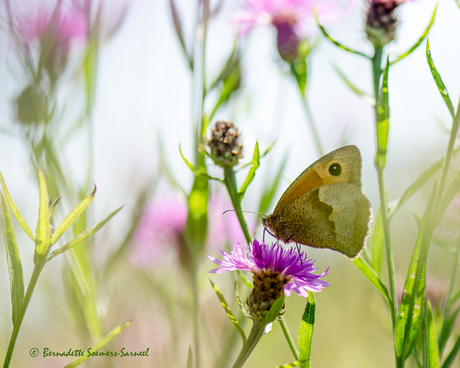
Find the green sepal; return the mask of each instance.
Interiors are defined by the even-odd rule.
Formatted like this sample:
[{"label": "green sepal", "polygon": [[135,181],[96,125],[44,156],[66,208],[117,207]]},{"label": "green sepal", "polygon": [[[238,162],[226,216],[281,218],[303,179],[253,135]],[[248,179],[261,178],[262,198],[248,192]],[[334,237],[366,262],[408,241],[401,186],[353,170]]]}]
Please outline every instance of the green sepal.
[{"label": "green sepal", "polygon": [[278,318],[280,312],[284,306],[284,302],[285,296],[284,294],[281,296],[273,303],[268,312],[264,318],[262,322],[262,325],[266,326],[274,321]]},{"label": "green sepal", "polygon": [[35,242],[35,250],[34,261],[36,265],[39,260],[44,260],[43,256],[45,255],[48,250],[50,243],[49,211],[48,204],[48,200],[46,180],[43,172],[39,169],[38,173],[39,185],[39,210]]},{"label": "green sepal", "polygon": [[329,35],[325,29],[320,23],[318,17],[318,16],[315,5],[314,4],[313,9],[314,13],[316,22],[321,31],[326,38],[328,39],[335,45],[341,49],[348,52],[358,55],[362,56],[368,59],[372,59],[369,56],[361,52],[352,49],[345,46],[334,39]]},{"label": "green sepal", "polygon": [[418,48],[418,47],[423,41],[427,36],[434,22],[436,13],[437,11],[437,7],[438,3],[436,3],[432,16],[428,25],[416,43],[407,51],[400,55],[394,60],[390,64],[394,64],[409,55]]},{"label": "green sepal", "polygon": [[[96,352],[108,343],[125,328],[133,321],[131,319],[123,324],[116,327],[111,331],[97,343],[92,347],[90,348],[91,352],[92,353]],[[87,351],[83,356],[76,359],[69,364],[64,367],[65,368],[72,368],[76,367],[82,363],[91,356],[89,355]]]},{"label": "green sepal", "polygon": [[378,169],[383,170],[386,164],[386,159],[388,142],[389,128],[389,122],[390,114],[388,90],[388,80],[389,68],[390,64],[388,58],[384,71],[383,76],[383,80],[378,101],[376,110],[377,112],[376,132],[377,140],[377,150],[375,158],[375,164]]},{"label": "green sepal", "polygon": [[8,205],[16,219],[27,235],[35,242],[35,238],[29,226],[23,217],[20,211],[16,205],[15,204],[11,196],[10,195],[3,177],[0,171],[0,180],[4,194],[8,203]]},{"label": "green sepal", "polygon": [[451,100],[446,87],[442,80],[441,76],[437,70],[431,55],[429,40],[427,38],[426,49],[426,56],[429,67],[439,91],[453,119],[455,116],[455,112],[454,107]]},{"label": "green sepal", "polygon": [[20,312],[24,298],[24,292],[23,271],[21,262],[15,237],[14,229],[10,213],[5,196],[0,191],[1,203],[1,208],[3,228],[5,246],[7,258],[7,262],[10,286],[12,310],[12,317],[13,325],[16,325]]},{"label": "green sepal", "polygon": [[259,168],[260,164],[260,155],[258,142],[256,142],[254,149],[252,160],[252,165],[247,175],[245,180],[240,189],[238,193],[240,201],[243,199],[247,189],[255,177],[256,170]]},{"label": "green sepal", "polygon": [[302,368],[310,368],[311,364],[311,350],[314,327],[315,319],[315,298],[313,292],[309,291],[306,306],[300,322],[298,339],[299,355],[299,361],[304,361],[301,365]]},{"label": "green sepal", "polygon": [[246,335],[231,311],[229,306],[225,299],[225,298],[216,285],[210,280],[211,285],[219,299],[221,303],[221,304],[230,320],[238,331],[243,341],[243,346],[246,342]]},{"label": "green sepal", "polygon": [[48,261],[60,254],[70,249],[79,243],[85,240],[90,237],[95,233],[103,226],[116,214],[124,207],[121,206],[106,217],[105,219],[94,226],[86,230],[68,243],[57,249],[50,254],[47,260]]},{"label": "green sepal", "polygon": [[409,356],[417,341],[421,323],[421,314],[423,305],[426,282],[426,264],[431,237],[433,230],[431,221],[433,214],[433,209],[436,195],[437,185],[435,184],[422,220],[416,243],[414,248],[403,291],[398,318],[397,318],[394,330],[394,335],[395,347],[397,358],[400,362],[404,362]]}]

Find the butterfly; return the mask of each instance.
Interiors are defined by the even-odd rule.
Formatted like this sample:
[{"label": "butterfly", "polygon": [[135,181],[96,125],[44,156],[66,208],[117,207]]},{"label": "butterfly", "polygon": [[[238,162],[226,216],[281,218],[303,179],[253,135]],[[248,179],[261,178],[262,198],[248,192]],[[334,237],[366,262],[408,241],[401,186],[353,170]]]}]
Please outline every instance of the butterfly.
[{"label": "butterfly", "polygon": [[357,258],[364,247],[366,238],[370,233],[369,224],[372,218],[371,204],[362,191],[361,179],[362,159],[359,149],[353,145],[348,145],[335,150],[323,156],[301,173],[298,177],[287,189],[281,197],[272,214],[262,218],[263,225],[268,232],[276,238],[286,243],[293,242],[317,248],[328,248],[339,252],[352,259]]}]

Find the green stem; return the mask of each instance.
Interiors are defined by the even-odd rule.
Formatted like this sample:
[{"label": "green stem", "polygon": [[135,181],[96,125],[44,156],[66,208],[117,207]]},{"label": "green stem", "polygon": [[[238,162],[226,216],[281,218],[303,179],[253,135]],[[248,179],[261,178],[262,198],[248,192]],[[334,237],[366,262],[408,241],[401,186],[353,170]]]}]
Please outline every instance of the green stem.
[{"label": "green stem", "polygon": [[303,93],[299,87],[299,91],[301,95],[301,99],[303,108],[306,115],[307,119],[308,126],[312,135],[315,146],[317,153],[320,157],[324,155],[324,150],[321,143],[316,127],[314,123],[308,103],[306,94]]},{"label": "green stem", "polygon": [[265,327],[265,325],[254,322],[249,335],[245,343],[242,348],[238,357],[233,366],[233,368],[238,368],[242,367],[258,343],[263,335]]},{"label": "green stem", "polygon": [[299,360],[299,355],[296,348],[294,341],[292,339],[291,335],[287,326],[284,320],[280,320],[279,323],[289,347],[293,355],[296,360]]},{"label": "green stem", "polygon": [[230,197],[233,206],[239,222],[243,232],[246,240],[248,244],[252,242],[252,238],[242,212],[241,205],[238,192],[236,181],[235,172],[233,167],[225,167],[224,170],[224,182]]},{"label": "green stem", "polygon": [[22,323],[27,309],[33,293],[45,263],[49,252],[47,252],[46,256],[42,257],[40,263],[36,264],[33,271],[21,308],[18,318],[14,326],[10,340],[6,356],[4,362],[3,368],[9,368],[11,360],[15,345],[19,332]]},{"label": "green stem", "polygon": [[[386,201],[384,178],[383,173],[383,169],[376,167],[378,178],[379,193],[381,210],[385,245],[388,269],[390,289],[390,306],[393,330],[394,330],[398,311],[396,292],[394,260],[392,252],[390,233],[390,227],[388,217],[388,211]],[[377,108],[380,91],[380,79],[383,71],[381,66],[383,55],[383,48],[375,48],[375,53],[371,60],[372,62],[372,70],[374,95],[376,103],[374,109],[376,125],[378,120],[377,115]],[[400,365],[395,349],[397,367],[401,367],[405,364]]]}]

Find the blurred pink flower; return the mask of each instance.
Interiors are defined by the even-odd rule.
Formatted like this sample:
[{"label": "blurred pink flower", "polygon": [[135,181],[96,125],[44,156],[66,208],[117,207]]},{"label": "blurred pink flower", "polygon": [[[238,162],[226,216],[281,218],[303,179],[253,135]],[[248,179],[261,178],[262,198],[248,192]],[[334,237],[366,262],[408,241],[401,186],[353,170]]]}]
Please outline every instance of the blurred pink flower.
[{"label": "blurred pink flower", "polygon": [[42,42],[46,41],[44,37],[50,37],[50,40],[54,40],[57,47],[66,52],[68,52],[71,42],[79,40],[85,40],[87,36],[87,20],[85,14],[75,6],[67,7],[57,4],[55,8],[51,9],[43,7],[38,8],[31,11],[27,14],[18,17],[16,24],[16,31],[21,41],[28,46],[35,41]]}]

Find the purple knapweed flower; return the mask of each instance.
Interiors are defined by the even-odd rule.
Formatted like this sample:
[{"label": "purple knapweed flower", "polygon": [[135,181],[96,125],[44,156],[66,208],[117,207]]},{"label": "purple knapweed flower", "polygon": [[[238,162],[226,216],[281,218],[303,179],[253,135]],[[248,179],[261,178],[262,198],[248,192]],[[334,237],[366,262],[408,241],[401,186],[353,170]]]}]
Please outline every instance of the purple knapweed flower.
[{"label": "purple knapweed flower", "polygon": [[293,62],[298,55],[298,49],[301,40],[311,33],[314,17],[313,6],[316,6],[316,10],[322,21],[326,23],[337,19],[343,16],[346,12],[348,7],[354,0],[349,1],[343,0],[244,0],[244,7],[236,16],[235,20],[240,29],[240,36],[246,36],[256,25],[271,25],[275,27],[277,31],[277,44],[280,55],[285,61]]},{"label": "purple knapweed flower", "polygon": [[223,260],[208,256],[210,260],[219,265],[219,267],[210,271],[212,273],[222,273],[239,270],[253,272],[253,289],[247,300],[247,306],[248,314],[255,320],[262,320],[274,302],[284,294],[290,296],[292,290],[301,296],[308,297],[308,291],[318,292],[330,284],[320,278],[328,274],[328,269],[320,274],[313,274],[318,269],[312,266],[315,261],[307,258],[307,254],[294,248],[285,249],[276,243],[271,246],[254,240],[251,246],[243,246],[238,243],[234,244],[233,249],[230,254],[222,251]]}]

